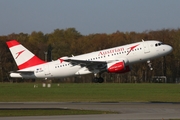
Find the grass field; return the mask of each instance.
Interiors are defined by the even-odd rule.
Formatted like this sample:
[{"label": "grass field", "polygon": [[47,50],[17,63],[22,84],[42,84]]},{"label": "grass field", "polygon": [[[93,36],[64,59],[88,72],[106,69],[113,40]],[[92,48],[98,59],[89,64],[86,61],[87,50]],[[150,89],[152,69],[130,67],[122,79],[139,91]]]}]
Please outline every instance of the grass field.
[{"label": "grass field", "polygon": [[69,83],[60,84],[59,86],[56,84],[52,84],[50,88],[45,87],[47,88],[42,87],[42,84],[38,84],[38,88],[34,88],[34,84],[30,83],[0,83],[0,102],[180,102],[180,84],[122,84],[108,83],[110,84],[105,83],[101,84],[81,83],[78,84],[76,83],[69,84]]}]

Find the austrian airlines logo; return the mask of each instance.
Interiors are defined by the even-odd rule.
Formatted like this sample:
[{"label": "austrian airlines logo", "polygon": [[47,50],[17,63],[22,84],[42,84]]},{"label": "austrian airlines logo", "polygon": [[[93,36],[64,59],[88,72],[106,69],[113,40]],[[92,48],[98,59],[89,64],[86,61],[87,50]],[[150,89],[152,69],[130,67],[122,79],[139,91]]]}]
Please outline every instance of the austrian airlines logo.
[{"label": "austrian airlines logo", "polygon": [[26,50],[22,50],[22,51],[15,53],[17,54],[16,59]]},{"label": "austrian airlines logo", "polygon": [[64,60],[63,59],[59,58],[61,64]]},{"label": "austrian airlines logo", "polygon": [[127,49],[130,49],[127,54],[128,55],[133,49],[134,51],[134,47],[135,48],[140,44],[133,46]]}]

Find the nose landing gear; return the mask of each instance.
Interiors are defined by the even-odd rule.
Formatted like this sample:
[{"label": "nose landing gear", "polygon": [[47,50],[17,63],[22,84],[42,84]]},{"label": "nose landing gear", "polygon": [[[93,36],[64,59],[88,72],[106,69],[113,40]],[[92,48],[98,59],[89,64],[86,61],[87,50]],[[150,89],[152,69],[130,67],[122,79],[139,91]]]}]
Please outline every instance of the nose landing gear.
[{"label": "nose landing gear", "polygon": [[147,63],[151,71],[152,69],[153,71],[152,64],[150,61],[150,60],[148,60]]}]

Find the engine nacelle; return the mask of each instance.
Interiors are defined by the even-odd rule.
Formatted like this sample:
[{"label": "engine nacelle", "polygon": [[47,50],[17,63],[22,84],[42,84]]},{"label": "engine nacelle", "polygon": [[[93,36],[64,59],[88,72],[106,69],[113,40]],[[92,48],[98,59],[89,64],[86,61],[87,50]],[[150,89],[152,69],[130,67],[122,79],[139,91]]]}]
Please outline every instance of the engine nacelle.
[{"label": "engine nacelle", "polygon": [[124,61],[118,62],[120,61],[116,62],[118,61],[110,63],[107,64],[107,71],[110,73],[122,73],[129,72],[130,71],[130,67],[125,65]]}]

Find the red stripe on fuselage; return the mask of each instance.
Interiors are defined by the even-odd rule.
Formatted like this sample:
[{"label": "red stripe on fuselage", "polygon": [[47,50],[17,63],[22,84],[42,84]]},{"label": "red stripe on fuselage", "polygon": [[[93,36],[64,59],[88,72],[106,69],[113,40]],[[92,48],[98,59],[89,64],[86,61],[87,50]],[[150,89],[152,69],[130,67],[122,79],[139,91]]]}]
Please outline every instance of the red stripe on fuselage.
[{"label": "red stripe on fuselage", "polygon": [[14,46],[19,45],[19,44],[20,43],[15,40],[10,40],[12,41],[8,41],[6,42],[8,46],[8,48],[10,48]]},{"label": "red stripe on fuselage", "polygon": [[32,57],[31,59],[24,63],[18,66],[18,67],[20,70],[23,69],[37,65],[41,64],[46,63],[46,62],[40,59],[36,56]]}]

